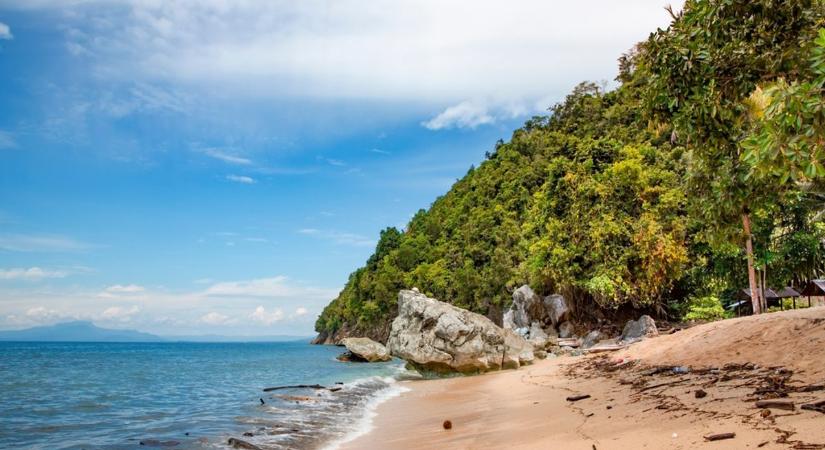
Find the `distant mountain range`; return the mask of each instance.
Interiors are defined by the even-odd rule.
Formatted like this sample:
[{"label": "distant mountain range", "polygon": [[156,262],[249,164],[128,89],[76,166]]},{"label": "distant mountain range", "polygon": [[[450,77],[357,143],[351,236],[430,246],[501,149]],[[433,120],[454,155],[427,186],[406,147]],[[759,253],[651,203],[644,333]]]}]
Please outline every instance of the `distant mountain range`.
[{"label": "distant mountain range", "polygon": [[0,341],[57,341],[80,342],[159,342],[165,340],[158,336],[133,330],[116,330],[101,328],[88,321],[74,321],[47,326],[11,331],[0,331]]},{"label": "distant mountain range", "polygon": [[216,342],[281,342],[285,341],[310,340],[309,336],[288,336],[284,335],[264,336],[232,336],[210,335],[172,336],[163,337],[134,330],[120,330],[101,328],[88,321],[74,321],[47,326],[42,326],[22,330],[6,331],[0,331],[0,341],[70,342]]}]

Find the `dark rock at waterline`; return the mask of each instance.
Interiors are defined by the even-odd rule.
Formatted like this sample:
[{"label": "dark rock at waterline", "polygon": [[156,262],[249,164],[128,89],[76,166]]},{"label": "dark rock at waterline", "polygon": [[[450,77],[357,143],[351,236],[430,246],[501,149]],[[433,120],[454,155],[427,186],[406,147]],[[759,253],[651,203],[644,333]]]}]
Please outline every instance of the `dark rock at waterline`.
[{"label": "dark rock at waterline", "polygon": [[367,362],[367,360],[355,354],[348,350],[335,357],[338,361],[347,362]]},{"label": "dark rock at waterline", "polygon": [[229,446],[236,449],[251,450],[262,450],[260,447],[240,439],[234,438],[229,438],[228,443]]},{"label": "dark rock at waterline", "polygon": [[[341,343],[346,347],[349,354],[355,356],[361,360],[369,362],[378,362],[391,360],[390,354],[385,346],[366,337],[350,337],[342,340]],[[351,355],[349,360],[353,360]]]},{"label": "dark rock at waterline", "polygon": [[180,442],[172,440],[166,441],[162,441],[155,439],[146,439],[139,442],[140,446],[157,447],[172,447],[176,446],[180,444]]}]

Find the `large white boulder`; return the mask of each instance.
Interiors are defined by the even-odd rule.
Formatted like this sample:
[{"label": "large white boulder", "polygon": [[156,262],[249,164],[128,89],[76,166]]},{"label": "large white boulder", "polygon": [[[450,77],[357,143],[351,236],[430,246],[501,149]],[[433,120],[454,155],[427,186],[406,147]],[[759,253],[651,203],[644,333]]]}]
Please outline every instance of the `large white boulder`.
[{"label": "large white boulder", "polygon": [[393,322],[386,346],[392,355],[406,360],[415,368],[421,371],[446,373],[451,372],[476,373],[505,368],[515,368],[534,361],[533,346],[513,331],[499,327],[486,317],[428,297],[416,291],[401,290],[398,297],[398,315]]}]

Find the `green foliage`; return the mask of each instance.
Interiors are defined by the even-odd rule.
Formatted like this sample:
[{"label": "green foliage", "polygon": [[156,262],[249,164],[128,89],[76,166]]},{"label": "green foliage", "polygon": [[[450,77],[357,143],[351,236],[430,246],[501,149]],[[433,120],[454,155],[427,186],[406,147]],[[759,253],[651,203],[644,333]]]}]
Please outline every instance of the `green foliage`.
[{"label": "green foliage", "polygon": [[[825,184],[819,176],[822,160],[822,78],[824,34],[816,37],[825,13],[822,0],[688,0],[669,28],[659,30],[620,59],[619,87],[607,93],[594,83],[581,83],[545,117],[530,118],[507,142],[499,141],[480,166],[472,169],[428,209],[417,212],[403,232],[390,227],[382,232],[376,250],[364,267],[354,271],[340,295],[327,306],[315,324],[320,333],[333,333],[342,329],[382,340],[387,336],[399,289],[416,287],[429,295],[498,319],[509,304],[512,290],[525,282],[541,293],[560,292],[576,302],[578,312],[622,307],[667,307],[686,317],[709,320],[725,315],[717,296],[746,286],[740,217],[747,212],[752,219],[757,261],[771,284],[798,282],[823,273],[823,225],[813,222],[823,203],[812,201]],[[778,181],[809,180],[806,186]]]},{"label": "green foliage", "polygon": [[796,182],[825,177],[825,87],[825,29],[820,29],[810,59],[810,66],[805,81],[795,80],[790,82],[782,78],[766,86],[764,90],[758,85],[747,101],[754,124],[754,132],[742,143],[746,149],[742,159],[751,166],[753,175],[762,176],[775,175],[785,182],[789,180]]},{"label": "green foliage", "polygon": [[693,297],[688,299],[687,312],[683,318],[686,321],[710,321],[722,319],[726,317],[726,313],[719,298],[714,296],[704,296],[700,297]]}]

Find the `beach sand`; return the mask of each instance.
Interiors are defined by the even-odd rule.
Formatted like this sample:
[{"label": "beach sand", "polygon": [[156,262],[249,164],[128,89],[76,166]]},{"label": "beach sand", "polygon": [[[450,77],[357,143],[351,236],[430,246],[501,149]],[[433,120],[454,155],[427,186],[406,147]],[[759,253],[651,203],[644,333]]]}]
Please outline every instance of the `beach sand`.
[{"label": "beach sand", "polygon": [[[562,357],[541,361],[525,368],[470,377],[406,382],[409,391],[379,406],[372,431],[343,446],[347,449],[591,449],[792,448],[825,448],[825,413],[800,409],[799,405],[825,399],[825,391],[815,387],[825,382],[825,307],[707,323],[666,336],[650,339],[618,352],[580,357]],[[771,409],[769,415],[755,406],[755,401],[783,394],[796,404],[794,410]],[[688,374],[666,370],[652,375],[652,368],[671,364],[693,368]],[[704,438],[710,434],[737,433],[733,439],[710,442]],[[568,396],[587,393],[592,397],[574,402],[566,400]],[[441,427],[445,419],[453,422],[450,431]],[[706,391],[707,395],[697,399],[696,390]],[[804,386],[813,386],[810,392],[800,392]],[[767,393],[754,394],[767,387]]]}]

